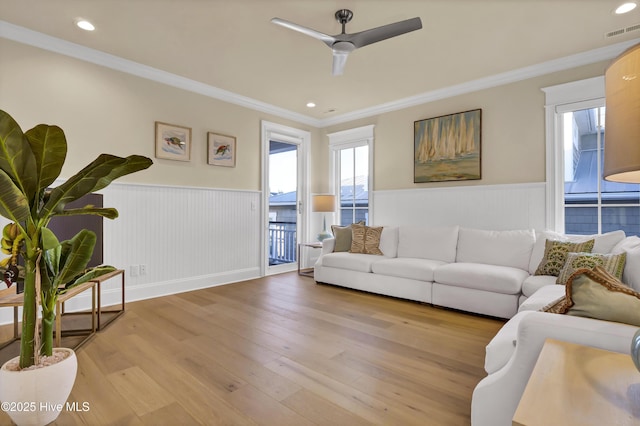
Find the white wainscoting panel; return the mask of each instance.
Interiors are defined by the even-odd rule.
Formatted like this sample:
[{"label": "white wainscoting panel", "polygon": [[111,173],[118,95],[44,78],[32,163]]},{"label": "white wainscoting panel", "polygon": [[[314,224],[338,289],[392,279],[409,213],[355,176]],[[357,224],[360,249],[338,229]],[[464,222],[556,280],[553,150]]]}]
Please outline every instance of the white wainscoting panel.
[{"label": "white wainscoting panel", "polygon": [[493,230],[526,229],[545,229],[545,187],[545,183],[531,183],[529,184],[518,184],[410,189],[375,191],[373,195],[374,205],[373,217],[376,225],[387,225],[438,226],[457,225],[473,228]]},{"label": "white wainscoting panel", "polygon": [[[104,219],[104,263],[126,270],[126,298],[128,302],[219,285],[259,277],[260,273],[260,192],[113,183],[102,191],[104,195],[104,206],[117,208],[120,216],[114,220]],[[103,306],[118,304],[121,296],[119,280],[114,278],[103,285]],[[68,311],[90,308],[90,292],[86,292],[67,302]],[[0,323],[12,322],[12,308],[0,309]],[[131,266],[146,265],[146,275],[131,276]],[[3,227],[7,221],[2,218],[0,223]]]}]

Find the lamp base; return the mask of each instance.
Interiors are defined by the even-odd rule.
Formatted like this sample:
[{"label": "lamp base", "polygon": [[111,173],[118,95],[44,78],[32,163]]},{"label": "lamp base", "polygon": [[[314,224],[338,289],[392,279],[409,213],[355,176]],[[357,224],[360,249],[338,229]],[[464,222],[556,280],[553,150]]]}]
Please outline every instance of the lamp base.
[{"label": "lamp base", "polygon": [[318,241],[322,241],[325,239],[333,237],[333,235],[329,232],[326,230],[324,230],[318,234],[317,239]]}]

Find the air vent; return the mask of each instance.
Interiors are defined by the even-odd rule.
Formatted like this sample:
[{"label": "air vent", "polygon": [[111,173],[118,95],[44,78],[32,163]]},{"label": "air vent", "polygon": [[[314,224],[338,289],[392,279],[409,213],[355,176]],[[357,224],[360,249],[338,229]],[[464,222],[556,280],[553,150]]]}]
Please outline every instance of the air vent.
[{"label": "air vent", "polygon": [[609,38],[618,36],[632,32],[634,32],[640,30],[640,22],[639,24],[635,24],[627,27],[614,30],[605,33],[605,38]]}]

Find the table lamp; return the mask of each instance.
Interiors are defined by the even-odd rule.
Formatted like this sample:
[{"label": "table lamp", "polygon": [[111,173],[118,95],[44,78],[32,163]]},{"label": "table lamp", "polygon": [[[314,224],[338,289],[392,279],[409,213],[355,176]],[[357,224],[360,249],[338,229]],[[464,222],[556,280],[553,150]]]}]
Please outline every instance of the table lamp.
[{"label": "table lamp", "polygon": [[[314,195],[312,199],[312,212],[321,212],[326,213],[335,211],[335,195],[324,194],[322,195]],[[317,237],[318,241],[322,241],[327,238],[329,238],[333,235],[327,231],[326,222],[326,217],[327,216],[323,215],[323,231],[319,233]]]},{"label": "table lamp", "polygon": [[[603,173],[604,179],[609,181],[629,183],[640,183],[640,43],[623,52],[605,71],[605,88],[606,108],[605,113],[606,135],[604,147],[604,162]],[[630,354],[636,367],[640,372],[640,327],[632,338]]]}]

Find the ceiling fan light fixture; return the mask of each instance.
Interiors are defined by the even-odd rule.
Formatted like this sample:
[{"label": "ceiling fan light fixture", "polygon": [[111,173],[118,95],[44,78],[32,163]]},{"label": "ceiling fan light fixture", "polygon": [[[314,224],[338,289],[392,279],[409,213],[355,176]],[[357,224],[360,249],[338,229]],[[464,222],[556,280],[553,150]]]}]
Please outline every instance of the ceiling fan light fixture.
[{"label": "ceiling fan light fixture", "polygon": [[309,102],[305,105],[309,108],[315,108],[316,106],[317,105],[313,102]]}]

